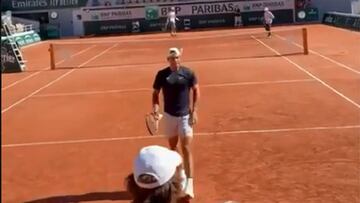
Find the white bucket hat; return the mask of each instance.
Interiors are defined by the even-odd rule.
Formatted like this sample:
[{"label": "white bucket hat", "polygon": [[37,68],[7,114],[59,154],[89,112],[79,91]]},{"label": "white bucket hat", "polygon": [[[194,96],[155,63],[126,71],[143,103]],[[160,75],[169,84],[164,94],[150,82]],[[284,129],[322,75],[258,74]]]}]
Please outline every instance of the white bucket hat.
[{"label": "white bucket hat", "polygon": [[[136,184],[140,187],[148,189],[152,189],[161,186],[170,180],[174,175],[178,166],[182,163],[182,159],[180,155],[176,152],[161,146],[153,145],[152,146],[148,146],[141,149],[134,162],[134,167],[133,171]],[[142,175],[148,175],[153,177],[156,181],[146,182],[142,182],[140,178],[138,178]]]},{"label": "white bucket hat", "polygon": [[181,52],[178,48],[174,47],[169,49],[168,57],[177,57],[181,56]]}]

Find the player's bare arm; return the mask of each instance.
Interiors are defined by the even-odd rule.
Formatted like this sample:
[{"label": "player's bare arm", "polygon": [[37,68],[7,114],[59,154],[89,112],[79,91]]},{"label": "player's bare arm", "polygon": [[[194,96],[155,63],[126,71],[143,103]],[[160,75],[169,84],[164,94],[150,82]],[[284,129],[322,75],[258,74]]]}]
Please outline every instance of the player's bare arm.
[{"label": "player's bare arm", "polygon": [[159,112],[159,98],[160,90],[154,89],[153,92],[152,97],[153,113],[158,114]]},{"label": "player's bare arm", "polygon": [[198,104],[200,97],[200,91],[199,84],[195,84],[192,88],[193,96],[193,100],[191,112],[191,120],[190,118],[191,125],[193,125],[197,123],[198,119],[197,114]]}]

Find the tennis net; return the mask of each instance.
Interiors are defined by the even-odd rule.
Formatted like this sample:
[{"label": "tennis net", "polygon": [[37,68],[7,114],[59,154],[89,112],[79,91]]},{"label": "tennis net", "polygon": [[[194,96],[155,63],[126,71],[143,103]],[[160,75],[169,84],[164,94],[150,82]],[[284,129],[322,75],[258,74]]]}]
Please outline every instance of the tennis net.
[{"label": "tennis net", "polygon": [[70,68],[97,67],[157,64],[166,63],[166,58],[167,52],[170,47],[176,47],[183,48],[184,51],[182,59],[183,62],[208,61],[215,60],[228,60],[246,58],[253,58],[272,57],[288,55],[304,54],[308,54],[307,35],[306,28],[272,30],[272,38],[267,37],[267,33],[263,31],[255,32],[242,33],[238,30],[218,32],[204,32],[182,33],[176,37],[171,37],[167,35],[155,35],[139,38],[118,38],[118,41],[114,41],[113,38],[104,38],[100,41],[95,39],[79,40],[76,42],[55,42],[50,44],[51,69]]}]

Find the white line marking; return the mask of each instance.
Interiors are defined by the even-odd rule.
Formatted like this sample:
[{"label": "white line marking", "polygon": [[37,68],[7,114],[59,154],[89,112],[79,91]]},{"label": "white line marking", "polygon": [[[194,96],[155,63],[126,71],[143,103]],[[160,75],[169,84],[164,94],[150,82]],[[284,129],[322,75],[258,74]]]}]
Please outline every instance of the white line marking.
[{"label": "white line marking", "polygon": [[70,58],[72,58],[85,52],[93,48],[94,47],[96,46],[94,45],[93,45],[89,47],[78,52],[79,53],[75,53],[75,54],[70,56]]},{"label": "white line marking", "polygon": [[[360,74],[360,71],[354,69],[346,65],[335,60],[321,54],[320,53],[313,50],[309,49],[310,53],[312,53],[321,57],[326,60],[327,60],[337,65],[353,72],[357,74]],[[300,48],[303,49],[303,46],[295,42],[291,41],[291,43]],[[285,41],[286,41],[286,39],[278,35],[274,35],[277,37]]]},{"label": "white line marking", "polygon": [[[92,91],[78,92],[62,93],[58,93],[42,94],[34,95],[34,97],[45,97],[66,96],[71,96],[86,95],[99,94],[118,93],[131,92],[152,91],[152,89],[150,88],[137,88],[133,89],[124,89],[112,90]],[[315,81],[317,80],[309,79],[301,79],[297,80],[288,80],[270,81],[250,82],[227,83],[211,84],[205,85],[201,85],[202,88],[213,87],[217,87],[238,86],[252,85],[273,84],[289,83],[306,82],[310,82]]]},{"label": "white line marking", "polygon": [[356,31],[344,28],[338,27],[327,25],[327,27],[329,27],[333,28],[337,30],[339,30],[343,32],[350,33],[358,35],[360,35],[360,32],[358,31]]},{"label": "white line marking", "polygon": [[360,125],[347,125],[345,126],[325,126],[313,127],[295,128],[291,128],[275,129],[271,129],[251,130],[247,130],[229,131],[213,132],[197,133],[194,134],[198,135],[218,135],[235,134],[254,133],[264,133],[283,132],[293,132],[300,131],[319,130],[325,130],[344,129],[349,129],[360,128]]},{"label": "white line marking", "polygon": [[96,55],[80,65],[77,67],[79,68],[85,65],[91,61],[97,58],[105,53],[111,49],[117,46],[119,44],[117,43],[112,46],[106,49],[100,53]]},{"label": "white line marking", "polygon": [[147,91],[151,91],[153,89],[149,88],[139,88],[137,89],[132,89],[112,90],[94,91],[79,92],[67,93],[59,93],[41,94],[33,96],[35,97],[48,97],[65,96],[71,96],[86,95],[101,94],[116,93],[133,92]]},{"label": "white line marking", "polygon": [[[85,49],[81,50],[78,52],[74,54],[73,54],[69,57],[65,59],[62,59],[62,60],[55,63],[55,65],[58,65],[64,62],[68,59],[70,59],[83,53],[91,49],[92,48],[96,46],[94,45],[91,46]],[[49,66],[48,68],[50,68]]]},{"label": "white line marking", "polygon": [[297,80],[285,80],[271,81],[267,81],[251,82],[247,82],[229,83],[211,84],[205,85],[201,85],[201,87],[219,87],[234,86],[238,86],[253,85],[270,84],[275,84],[290,83],[307,82],[316,81],[312,79],[299,79]]},{"label": "white line marking", "polygon": [[50,82],[44,86],[40,88],[23,98],[19,100],[13,104],[6,108],[2,110],[2,114],[6,112],[19,104],[23,102],[29,98],[37,93],[53,84],[66,76],[73,72],[76,69],[73,69],[63,74],[56,79]]},{"label": "white line marking", "polygon": [[275,34],[275,36],[285,41],[289,41],[287,39],[277,34]]},{"label": "white line marking", "polygon": [[[19,80],[14,82],[7,86],[2,88],[2,92],[3,91],[20,83],[37,75],[46,70],[49,70],[50,68],[50,66],[48,66],[44,68],[37,72],[33,73],[30,75]],[[95,46],[94,44],[93,46],[91,46],[78,52],[79,53],[75,53],[75,54],[70,56],[70,58],[72,58],[85,52]],[[63,63],[65,61],[64,59],[55,63],[57,64],[56,65]]]},{"label": "white line marking", "polygon": [[115,50],[110,53],[129,53],[130,50],[133,52],[139,52],[150,51],[154,49],[148,48],[132,48],[134,49],[127,49]]},{"label": "white line marking", "polygon": [[[271,129],[249,130],[226,131],[214,132],[210,132],[196,133],[193,135],[198,136],[223,135],[231,135],[229,134],[237,135],[241,134],[260,133],[269,133],[290,132],[303,131],[324,130],[328,130],[349,129],[353,129],[360,128],[360,125],[347,125],[345,126],[329,126],[315,127],[293,128]],[[128,140],[149,139],[160,138],[164,135],[157,136],[141,136],[125,137],[103,138],[93,139],[71,140],[58,141],[36,142],[23,143],[13,144],[4,144],[0,146],[3,148],[28,147],[32,146],[53,145],[68,144],[85,143],[104,142],[115,141]]]},{"label": "white line marking", "polygon": [[35,43],[21,47],[19,48],[21,49],[25,49],[33,46],[42,44],[46,42],[47,41],[42,41]]},{"label": "white line marking", "polygon": [[49,69],[49,67],[45,67],[47,68],[42,69],[39,71],[31,74],[25,77],[10,84],[2,88],[2,92],[3,91],[16,85],[26,80],[31,78],[31,77],[35,76],[40,73],[44,71],[45,70]]},{"label": "white line marking", "polygon": [[346,65],[334,60],[335,59],[332,59],[317,52],[312,50],[308,50],[311,51],[309,52],[315,54],[333,63],[337,65],[353,72],[360,75],[360,71],[358,71]]},{"label": "white line marking", "polygon": [[[25,97],[16,102],[8,107],[2,110],[2,114],[14,107],[26,100],[37,93],[53,84],[63,78],[76,70],[77,69],[72,69],[59,77],[53,81],[42,87]],[[108,48],[102,52],[98,54],[82,64],[80,66],[84,64],[84,65],[90,61],[100,56],[105,53],[105,52],[118,45],[119,44],[114,44],[112,47]]]},{"label": "white line marking", "polygon": [[272,51],[276,54],[290,63],[308,75],[316,80],[329,89],[341,97],[355,106],[360,109],[360,105],[355,102],[329,85],[311,73],[301,66],[291,60],[287,57],[286,56],[282,56],[279,52],[269,46],[262,41],[253,36],[251,37],[256,40],[264,46]]}]

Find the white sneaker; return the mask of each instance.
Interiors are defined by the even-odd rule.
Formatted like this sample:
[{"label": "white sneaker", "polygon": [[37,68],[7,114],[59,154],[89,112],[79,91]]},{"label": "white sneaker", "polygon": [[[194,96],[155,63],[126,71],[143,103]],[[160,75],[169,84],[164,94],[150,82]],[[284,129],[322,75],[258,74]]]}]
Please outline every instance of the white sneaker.
[{"label": "white sneaker", "polygon": [[187,178],[187,179],[186,183],[187,181],[186,187],[184,191],[185,194],[192,198],[194,198],[193,185],[193,178]]}]

